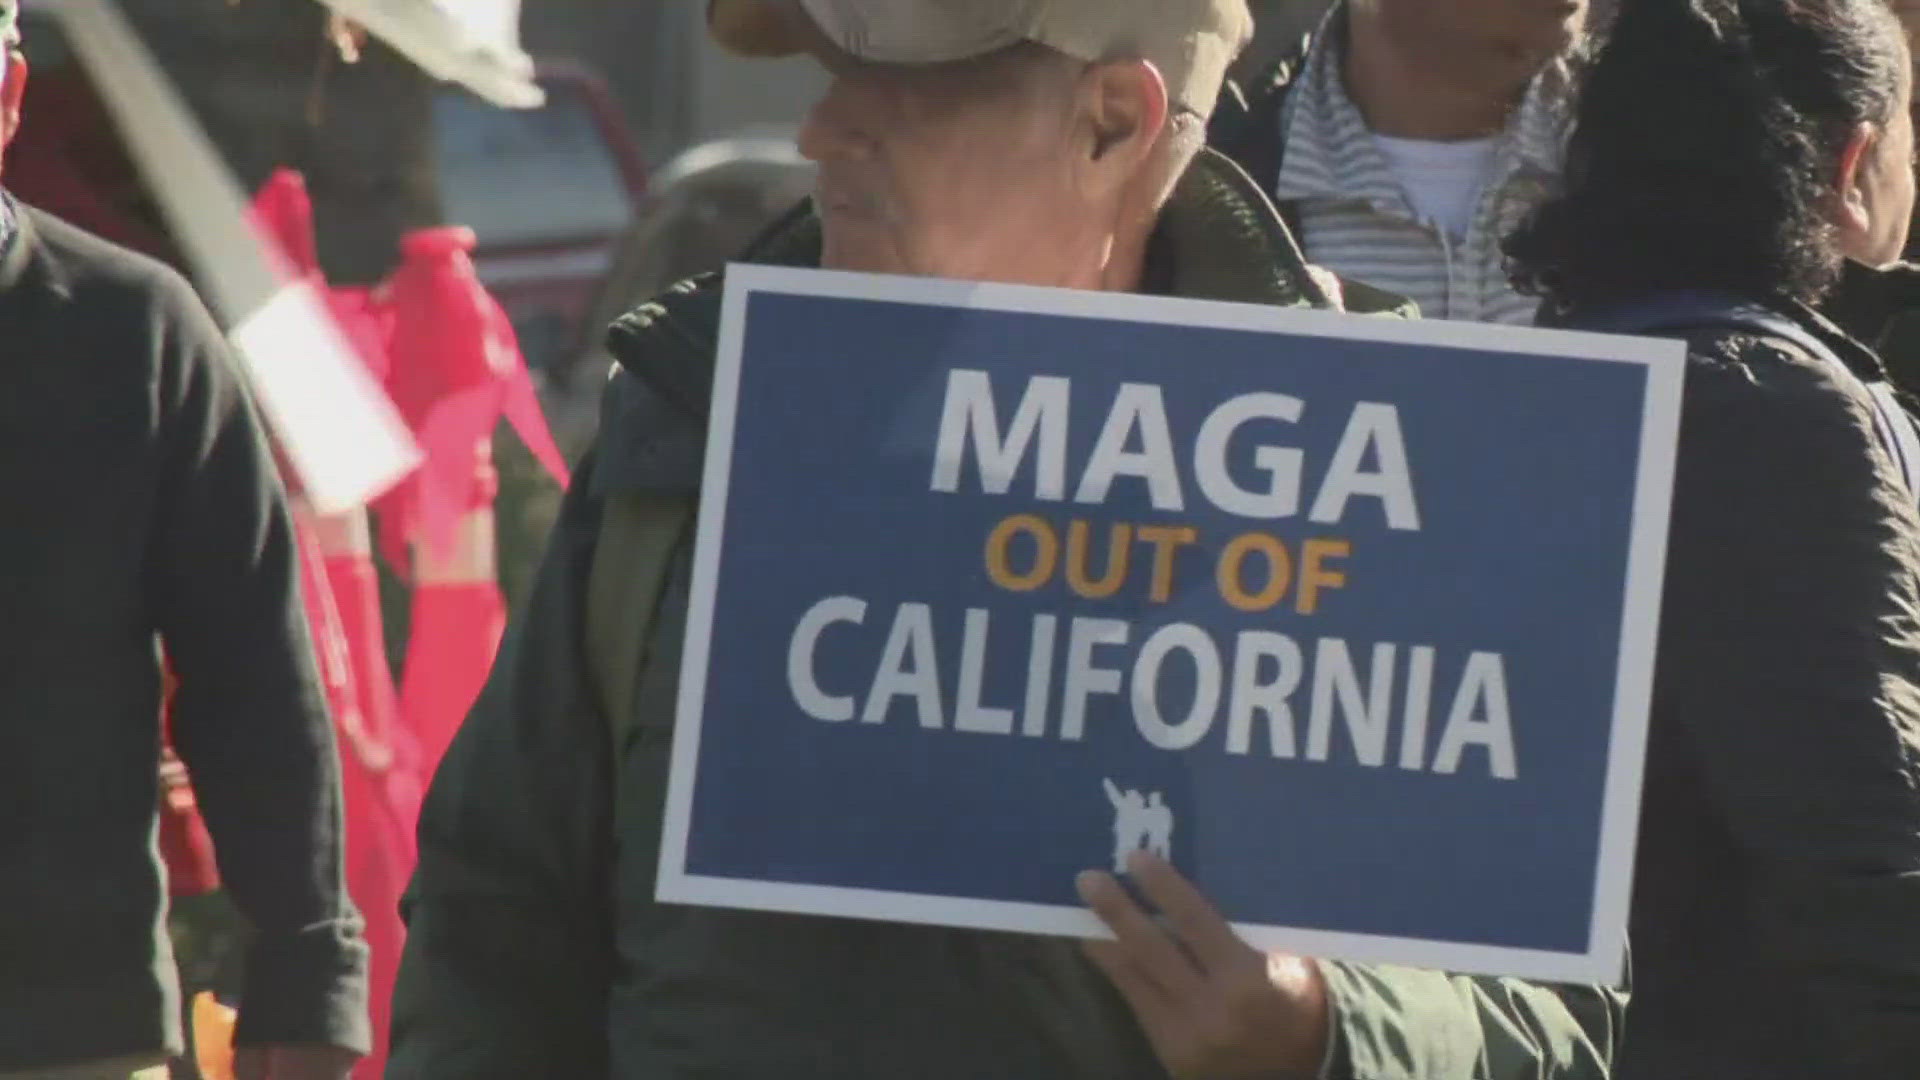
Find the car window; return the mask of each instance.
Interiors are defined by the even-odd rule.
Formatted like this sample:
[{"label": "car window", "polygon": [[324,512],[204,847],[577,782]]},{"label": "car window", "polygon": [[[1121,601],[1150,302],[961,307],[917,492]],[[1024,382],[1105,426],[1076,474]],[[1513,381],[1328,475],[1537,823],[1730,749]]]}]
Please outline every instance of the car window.
[{"label": "car window", "polygon": [[524,110],[499,109],[455,87],[442,90],[435,99],[435,126],[439,178],[447,221],[473,228],[482,247],[520,246],[603,238],[623,230],[632,212],[628,188],[583,90],[562,83],[546,85],[547,101],[542,107]]}]

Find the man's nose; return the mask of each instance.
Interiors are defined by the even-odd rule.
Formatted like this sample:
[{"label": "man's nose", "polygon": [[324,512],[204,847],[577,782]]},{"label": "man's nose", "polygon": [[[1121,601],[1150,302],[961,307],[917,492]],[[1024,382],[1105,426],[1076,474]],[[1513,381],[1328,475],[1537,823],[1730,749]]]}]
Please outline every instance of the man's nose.
[{"label": "man's nose", "polygon": [[861,100],[864,95],[844,76],[836,76],[825,93],[809,112],[799,132],[798,148],[804,157],[819,164],[833,158],[845,159],[871,156],[872,141]]}]

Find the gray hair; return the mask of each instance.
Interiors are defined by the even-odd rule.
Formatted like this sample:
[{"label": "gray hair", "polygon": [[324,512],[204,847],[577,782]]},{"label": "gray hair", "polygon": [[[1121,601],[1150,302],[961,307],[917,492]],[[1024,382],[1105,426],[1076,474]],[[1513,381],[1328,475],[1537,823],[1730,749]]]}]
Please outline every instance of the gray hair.
[{"label": "gray hair", "polygon": [[[1020,43],[974,61],[962,62],[984,79],[1005,76],[1008,64],[1031,78],[1035,85],[1050,83],[1052,88],[1063,93],[1072,87],[1079,76],[1097,65],[1075,58],[1046,46],[1034,43]],[[1205,145],[1207,133],[1207,119],[1189,110],[1173,106],[1155,148],[1156,166],[1161,174],[1162,189],[1156,193],[1156,205],[1168,198],[1180,178]]]}]

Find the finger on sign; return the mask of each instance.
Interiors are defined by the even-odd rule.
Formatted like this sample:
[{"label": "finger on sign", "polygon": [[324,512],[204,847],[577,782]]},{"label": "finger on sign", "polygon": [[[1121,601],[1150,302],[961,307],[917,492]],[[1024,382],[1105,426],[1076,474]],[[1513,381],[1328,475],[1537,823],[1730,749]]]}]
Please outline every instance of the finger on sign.
[{"label": "finger on sign", "polygon": [[1177,870],[1161,858],[1143,851],[1134,853],[1129,862],[1130,872],[1146,897],[1159,909],[1172,931],[1208,970],[1215,970],[1240,960],[1250,951],[1214,906]]},{"label": "finger on sign", "polygon": [[1132,960],[1124,947],[1114,942],[1102,941],[1084,941],[1081,945],[1088,958],[1112,983],[1144,1025],[1149,1025],[1153,1019],[1163,1014],[1171,1006],[1168,997]]},{"label": "finger on sign", "polygon": [[1080,875],[1077,883],[1081,896],[1116,936],[1120,948],[1134,966],[1162,992],[1178,997],[1198,993],[1201,973],[1175,940],[1135,903],[1116,879],[1106,873],[1090,872]]}]

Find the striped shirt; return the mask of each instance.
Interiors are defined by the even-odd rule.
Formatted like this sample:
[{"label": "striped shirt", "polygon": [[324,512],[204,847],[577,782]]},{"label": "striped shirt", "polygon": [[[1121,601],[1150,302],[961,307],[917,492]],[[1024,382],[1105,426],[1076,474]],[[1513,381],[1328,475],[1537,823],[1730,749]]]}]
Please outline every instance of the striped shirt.
[{"label": "striped shirt", "polygon": [[1298,206],[1302,244],[1310,260],[1343,276],[1415,300],[1424,317],[1531,325],[1539,299],[1517,293],[1508,282],[1500,242],[1548,192],[1559,171],[1565,132],[1563,80],[1556,71],[1537,78],[1499,139],[1489,178],[1464,236],[1451,236],[1438,224],[1420,219],[1393,168],[1346,91],[1341,73],[1344,31],[1338,7],[1319,33],[1281,117],[1286,146],[1275,197]]}]

